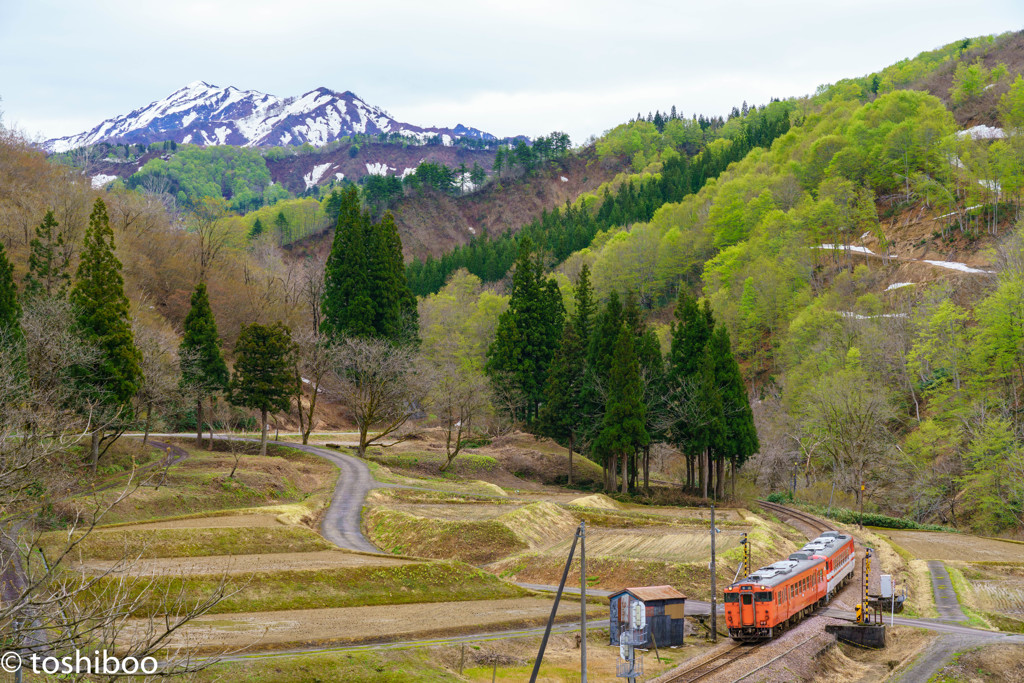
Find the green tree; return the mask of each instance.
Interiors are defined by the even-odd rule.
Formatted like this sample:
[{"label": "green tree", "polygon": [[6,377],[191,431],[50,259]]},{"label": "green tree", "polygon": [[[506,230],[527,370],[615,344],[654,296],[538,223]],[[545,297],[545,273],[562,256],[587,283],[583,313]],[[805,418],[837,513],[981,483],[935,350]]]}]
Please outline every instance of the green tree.
[{"label": "green tree", "polygon": [[257,217],[254,222],[253,225],[248,234],[249,239],[252,240],[257,238],[263,234],[264,230],[261,220]]},{"label": "green tree", "polygon": [[[121,263],[114,254],[114,239],[104,201],[96,199],[85,234],[80,260],[69,299],[76,312],[78,330],[85,341],[99,348],[101,358],[98,365],[80,368],[76,373],[77,383],[85,401],[96,417],[92,432],[91,458],[93,471],[97,469],[101,442],[106,439],[102,432],[117,423],[126,424],[131,412],[131,401],[141,382],[141,355],[135,344],[129,316],[129,301],[125,294]],[[106,449],[123,431],[123,427],[113,431]]]},{"label": "green tree", "polygon": [[499,395],[515,394],[520,397],[524,407],[520,415],[528,421],[536,417],[538,407],[543,398],[543,388],[549,364],[558,345],[564,314],[560,293],[554,280],[543,281],[540,257],[533,258],[531,241],[526,237],[521,243],[512,282],[509,308],[500,316],[494,340],[488,349],[488,359],[485,369]]},{"label": "green tree", "polygon": [[622,323],[615,341],[613,359],[609,375],[607,404],[601,429],[594,443],[594,451],[613,463],[621,463],[621,492],[626,493],[628,489],[628,460],[636,453],[636,449],[648,445],[649,436],[645,426],[645,406],[643,400],[639,365],[634,348],[633,333]]},{"label": "green tree", "polygon": [[743,465],[748,458],[758,451],[759,443],[747,392],[739,366],[732,352],[728,331],[724,326],[720,325],[714,329],[709,343],[715,367],[715,386],[720,395],[722,404],[723,428],[720,441],[715,445],[718,467],[716,482],[716,498],[724,498],[724,463],[727,458],[731,464],[732,495],[735,496],[736,470]]},{"label": "green tree", "polygon": [[398,343],[415,343],[417,332],[417,306],[415,297],[409,289],[402,257],[401,240],[392,215],[387,211],[379,223],[374,223],[367,212],[361,209],[357,189],[352,187],[343,192],[339,208],[338,223],[332,248],[325,267],[325,284],[322,302],[323,317],[322,330],[329,338],[360,337],[384,339]]},{"label": "green tree", "polygon": [[57,228],[58,224],[54,217],[52,210],[48,210],[42,223],[36,228],[34,237],[30,243],[29,267],[25,279],[25,296],[64,296],[70,281],[68,270],[70,256],[66,250],[63,235]]},{"label": "green tree", "polygon": [[[211,398],[211,416],[216,392],[228,390],[229,373],[220,348],[220,340],[209,300],[205,283],[200,282],[191,296],[191,307],[184,322],[184,332],[179,351],[181,374],[181,388],[195,397],[197,430],[196,447],[201,447],[203,416],[203,398]],[[212,434],[210,447],[212,450]]]},{"label": "green tree", "polygon": [[272,411],[283,411],[289,409],[291,397],[295,394],[295,380],[292,357],[294,346],[289,328],[279,321],[271,325],[249,324],[242,328],[235,347],[236,363],[230,385],[230,400],[235,405],[260,411],[261,418],[261,438],[260,455],[266,455],[268,413]]},{"label": "green tree", "polygon": [[19,302],[17,289],[13,276],[13,267],[7,256],[6,250],[2,242],[0,242],[0,338],[5,342],[9,341],[20,336],[20,323],[22,308]]},{"label": "green tree", "polygon": [[486,181],[486,171],[475,161],[472,168],[470,171],[470,180],[475,188],[479,188]]},{"label": "green tree", "polygon": [[353,186],[343,191],[338,206],[338,220],[332,247],[325,266],[325,284],[322,307],[323,313],[323,331],[328,337],[337,338],[345,336],[369,337],[373,335],[373,313],[374,303],[370,295],[369,277],[366,248],[368,227],[370,222],[369,215],[361,210],[357,189]]}]

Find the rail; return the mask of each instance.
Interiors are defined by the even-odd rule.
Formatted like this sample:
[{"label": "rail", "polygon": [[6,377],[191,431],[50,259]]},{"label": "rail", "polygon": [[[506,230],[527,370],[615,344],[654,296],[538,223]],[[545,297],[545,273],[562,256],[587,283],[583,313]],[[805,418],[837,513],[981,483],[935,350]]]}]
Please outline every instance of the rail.
[{"label": "rail", "polygon": [[692,683],[706,679],[755,651],[761,644],[733,643],[721,652],[706,660],[696,665],[681,671],[676,671],[658,679],[658,683]]}]

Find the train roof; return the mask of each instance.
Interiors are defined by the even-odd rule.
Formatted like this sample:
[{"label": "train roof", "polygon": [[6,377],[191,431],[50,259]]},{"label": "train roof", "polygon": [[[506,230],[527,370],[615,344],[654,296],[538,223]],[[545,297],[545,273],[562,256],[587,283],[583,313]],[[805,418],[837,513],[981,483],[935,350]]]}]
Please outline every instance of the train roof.
[{"label": "train roof", "polygon": [[823,562],[825,557],[830,557],[835,553],[851,538],[831,530],[808,542],[798,551],[790,555],[788,559],[782,560],[768,566],[760,568],[748,576],[733,583],[730,588],[736,587],[742,584],[753,584],[757,586],[774,587],[782,584],[809,569]]}]

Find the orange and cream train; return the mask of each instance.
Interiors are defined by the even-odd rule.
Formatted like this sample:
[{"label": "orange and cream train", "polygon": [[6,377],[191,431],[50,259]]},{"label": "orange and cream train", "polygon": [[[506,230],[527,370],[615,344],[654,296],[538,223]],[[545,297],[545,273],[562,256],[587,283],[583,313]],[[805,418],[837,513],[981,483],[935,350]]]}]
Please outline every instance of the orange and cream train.
[{"label": "orange and cream train", "polygon": [[833,531],[826,531],[786,559],[761,568],[726,588],[724,592],[725,619],[730,635],[734,640],[748,642],[770,639],[820,606],[828,602],[840,587],[846,585],[853,576],[855,557],[852,537]]}]

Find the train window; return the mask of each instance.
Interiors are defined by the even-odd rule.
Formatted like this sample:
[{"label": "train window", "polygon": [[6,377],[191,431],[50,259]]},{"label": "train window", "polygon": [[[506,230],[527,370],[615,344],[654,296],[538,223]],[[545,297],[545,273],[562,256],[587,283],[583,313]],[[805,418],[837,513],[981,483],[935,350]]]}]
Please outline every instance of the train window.
[{"label": "train window", "polygon": [[742,599],[742,605],[752,605],[752,595],[749,593],[745,593],[741,595]]},{"label": "train window", "polygon": [[753,595],[756,602],[771,602],[772,598],[771,592],[763,591],[765,592],[757,592]]},{"label": "train window", "polygon": [[724,593],[724,603],[739,603],[739,594],[735,593]]}]

